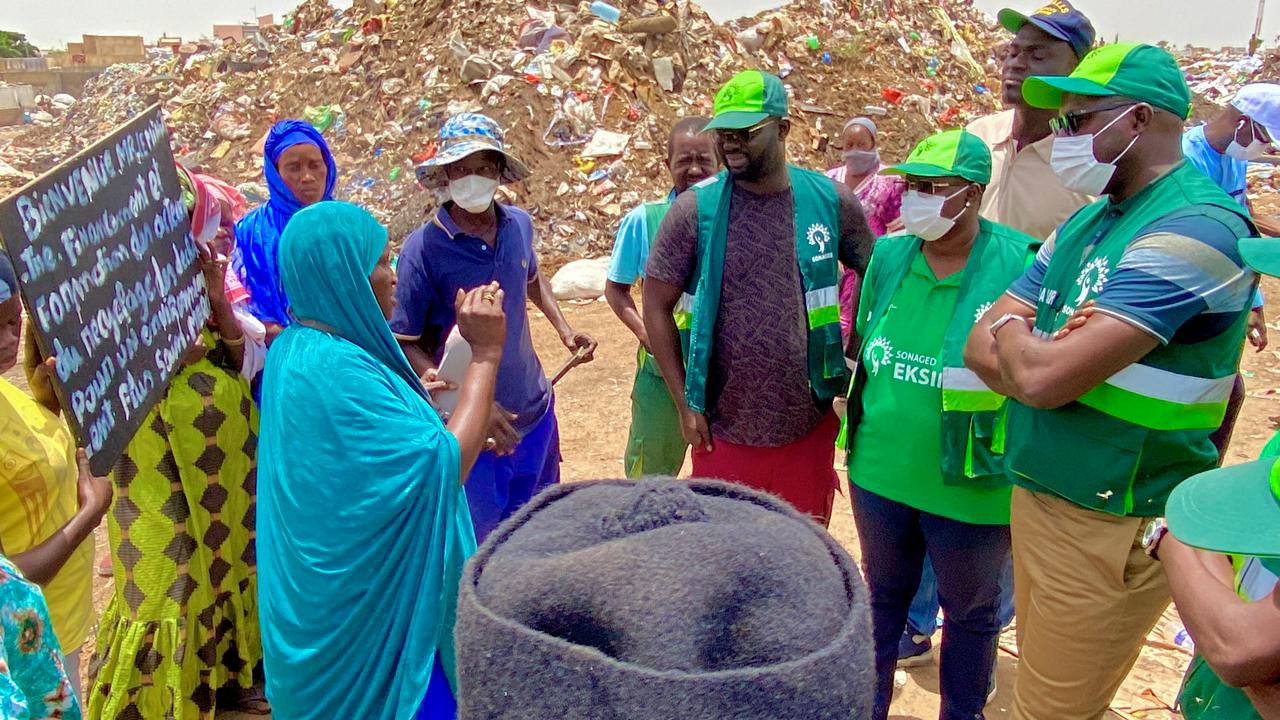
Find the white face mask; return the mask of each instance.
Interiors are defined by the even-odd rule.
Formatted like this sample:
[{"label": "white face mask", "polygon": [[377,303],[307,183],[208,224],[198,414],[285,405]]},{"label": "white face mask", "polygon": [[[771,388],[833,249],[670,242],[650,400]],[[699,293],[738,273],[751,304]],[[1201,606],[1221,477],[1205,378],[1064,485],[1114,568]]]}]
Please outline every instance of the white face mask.
[{"label": "white face mask", "polygon": [[484,212],[489,209],[500,182],[496,179],[492,179],[479,175],[472,174],[455,180],[449,180],[448,187],[450,198],[460,207],[470,213],[477,214]]},{"label": "white face mask", "polygon": [[1243,118],[1238,125],[1232,140],[1225,152],[1229,156],[1235,159],[1250,161],[1257,159],[1263,155],[1268,144],[1259,139],[1257,129],[1253,128],[1253,140],[1246,146],[1240,145],[1237,139],[1249,120]]},{"label": "white face mask", "polygon": [[943,208],[946,201],[969,189],[967,184],[949,195],[943,196],[924,193],[916,190],[908,190],[904,193],[901,203],[901,219],[907,232],[929,242],[938,240],[951,230],[957,218],[970,206],[969,202],[955,215],[949,218],[942,215]]},{"label": "white face mask", "polygon": [[842,155],[847,171],[856,175],[866,174],[879,167],[880,162],[880,158],[876,150],[865,151],[861,150],[849,150],[842,153]]},{"label": "white face mask", "polygon": [[1112,161],[1104,163],[1097,160],[1094,155],[1094,140],[1131,111],[1136,104],[1114,119],[1097,133],[1054,137],[1051,156],[1051,166],[1065,187],[1073,191],[1094,196],[1103,195],[1116,170],[1116,165],[1133,146],[1140,135],[1135,137],[1125,149]]}]

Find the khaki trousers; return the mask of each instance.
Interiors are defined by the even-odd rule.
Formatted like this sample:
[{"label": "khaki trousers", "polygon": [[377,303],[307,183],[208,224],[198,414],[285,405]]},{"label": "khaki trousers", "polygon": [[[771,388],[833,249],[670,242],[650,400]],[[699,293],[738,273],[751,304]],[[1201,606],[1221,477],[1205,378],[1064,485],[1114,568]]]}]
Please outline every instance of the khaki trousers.
[{"label": "khaki trousers", "polygon": [[1170,602],[1170,592],[1163,568],[1141,550],[1141,534],[1146,518],[1119,517],[1091,510],[1052,495],[1013,488],[1011,520],[1017,640],[1021,660],[1016,679],[1012,717],[1016,720],[1095,720],[1102,717],[1137,658],[1145,638]]}]

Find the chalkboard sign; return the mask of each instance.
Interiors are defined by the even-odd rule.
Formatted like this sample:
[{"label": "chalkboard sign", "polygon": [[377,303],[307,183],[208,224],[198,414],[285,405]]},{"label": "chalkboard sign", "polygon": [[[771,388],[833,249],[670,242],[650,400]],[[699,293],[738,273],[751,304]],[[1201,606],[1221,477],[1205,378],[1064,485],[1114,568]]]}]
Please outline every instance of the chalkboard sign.
[{"label": "chalkboard sign", "polygon": [[64,412],[95,473],[104,476],[116,462],[146,416],[163,395],[185,352],[199,335],[209,315],[209,305],[166,128],[158,107],[154,107],[0,203],[0,238],[15,267],[24,300],[42,352],[56,357],[56,387]]}]

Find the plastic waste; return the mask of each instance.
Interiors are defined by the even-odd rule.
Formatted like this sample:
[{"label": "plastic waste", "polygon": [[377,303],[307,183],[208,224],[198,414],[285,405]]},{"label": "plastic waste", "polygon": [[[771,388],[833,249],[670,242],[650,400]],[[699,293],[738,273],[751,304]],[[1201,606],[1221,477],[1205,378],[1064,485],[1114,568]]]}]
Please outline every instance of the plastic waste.
[{"label": "plastic waste", "polygon": [[591,13],[611,24],[617,24],[622,12],[617,8],[601,0],[595,0],[590,6]]}]

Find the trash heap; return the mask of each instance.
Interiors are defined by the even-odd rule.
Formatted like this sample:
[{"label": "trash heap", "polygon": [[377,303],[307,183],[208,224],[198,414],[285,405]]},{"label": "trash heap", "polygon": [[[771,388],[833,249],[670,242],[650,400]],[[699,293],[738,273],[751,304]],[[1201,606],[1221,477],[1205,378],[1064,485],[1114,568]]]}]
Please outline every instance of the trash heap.
[{"label": "trash heap", "polygon": [[414,166],[436,154],[435,135],[446,117],[461,111],[484,111],[506,127],[511,148],[534,170],[530,180],[502,189],[507,198],[533,213],[544,255],[589,256],[608,253],[618,221],[634,205],[665,192],[665,132],[681,116],[710,113],[714,90],[739,69],[760,68],[782,76],[791,96],[793,130],[789,146],[792,161],[814,168],[836,164],[839,155],[828,146],[849,116],[871,114],[881,128],[881,151],[888,159],[899,159],[920,137],[997,110],[995,50],[1003,30],[966,0],[799,0],[779,10],[720,25],[689,0],[583,0],[398,0],[358,0],[347,10],[335,11],[323,0],[306,0],[280,25],[238,44],[188,44],[171,56],[110,68],[90,83],[80,100],[58,111],[57,123],[0,143],[0,159],[19,172],[0,175],[0,196],[57,164],[153,103],[163,103],[181,161],[241,184],[252,200],[263,200],[261,145],[274,120],[301,116],[321,129],[332,146],[341,174],[337,196],[369,207],[399,239],[418,224],[437,198],[416,185]]}]

